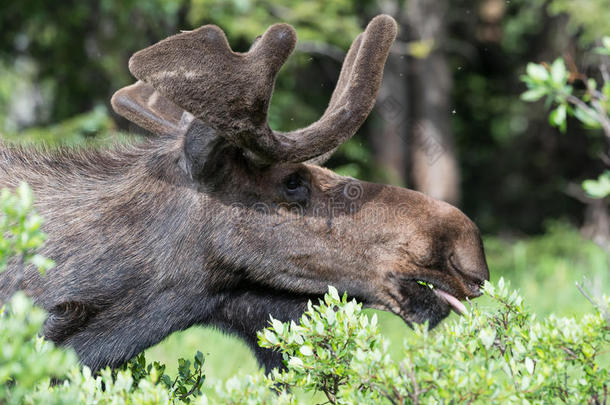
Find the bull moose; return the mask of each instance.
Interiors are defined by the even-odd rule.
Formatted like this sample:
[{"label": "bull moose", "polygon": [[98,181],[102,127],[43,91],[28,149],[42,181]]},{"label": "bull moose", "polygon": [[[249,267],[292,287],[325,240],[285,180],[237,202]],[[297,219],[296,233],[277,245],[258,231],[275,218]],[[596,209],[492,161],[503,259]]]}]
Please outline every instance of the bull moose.
[{"label": "bull moose", "polygon": [[475,224],[457,208],[412,190],[343,177],[321,166],[335,149],[354,134],[373,107],[387,56],[398,29],[392,17],[381,15],[374,18],[352,44],[344,60],[338,82],[323,117],[308,127],[290,132],[272,131],[267,122],[267,111],[277,73],[296,45],[296,33],[289,24],[273,24],[244,54],[232,51],[222,30],[212,24],[174,35],[132,55],[128,68],[139,81],[114,93],[112,105],[116,112],[155,135],[142,141],[105,150],[30,150],[14,146],[0,147],[0,186],[14,188],[21,180],[29,183],[37,197],[36,207],[44,218],[48,241],[40,253],[56,261],[56,267],[41,276],[34,268],[12,263],[0,276],[0,303],[21,288],[49,313],[42,333],[50,340],[74,349],[83,363],[96,370],[106,366],[116,367],[173,332],[197,324],[214,326],[245,339],[265,369],[281,365],[280,355],[256,345],[256,332],[266,326],[270,315],[281,320],[296,319],[306,308],[307,301],[321,296],[330,284],[370,307],[394,312],[406,322],[437,324],[453,310],[464,310],[462,300],[480,295],[479,287],[489,276],[480,234]]}]

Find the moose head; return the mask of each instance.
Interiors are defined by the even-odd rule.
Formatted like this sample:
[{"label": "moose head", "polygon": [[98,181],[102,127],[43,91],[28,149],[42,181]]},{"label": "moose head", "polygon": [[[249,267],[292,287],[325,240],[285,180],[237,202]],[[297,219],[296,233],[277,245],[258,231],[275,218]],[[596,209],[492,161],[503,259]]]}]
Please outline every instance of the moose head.
[{"label": "moose head", "polygon": [[[320,296],[332,285],[370,307],[391,311],[409,323],[438,324],[451,310],[464,311],[462,300],[480,295],[479,287],[489,276],[478,228],[458,208],[408,189],[365,182],[339,175],[319,166],[358,129],[372,109],[382,78],[382,70],[398,27],[389,15],[374,18],[348,51],[338,82],[324,115],[308,127],[290,132],[279,132],[268,127],[267,113],[276,75],[296,44],[295,29],[285,24],[272,25],[245,54],[232,51],[222,30],[212,24],[173,36],[134,54],[128,65],[138,82],[116,92],[111,101],[115,111],[157,136],[141,144],[107,155],[60,155],[66,165],[48,170],[69,172],[75,187],[51,187],[35,181],[33,175],[25,176],[43,196],[39,206],[49,222],[46,229],[50,236],[46,253],[59,264],[42,279],[33,273],[24,279],[25,288],[50,312],[44,334],[57,342],[75,347],[83,362],[94,368],[117,365],[176,330],[196,324],[211,324],[245,338],[266,369],[281,364],[280,356],[256,346],[256,331],[265,326],[270,315],[282,320],[295,319],[305,310],[307,301]],[[72,240],[80,249],[67,247],[66,232],[79,235]],[[62,193],[74,196],[62,197],[67,208],[59,207],[53,197]],[[65,221],[69,216],[83,217],[77,222]],[[106,189],[95,189],[103,178]]]}]

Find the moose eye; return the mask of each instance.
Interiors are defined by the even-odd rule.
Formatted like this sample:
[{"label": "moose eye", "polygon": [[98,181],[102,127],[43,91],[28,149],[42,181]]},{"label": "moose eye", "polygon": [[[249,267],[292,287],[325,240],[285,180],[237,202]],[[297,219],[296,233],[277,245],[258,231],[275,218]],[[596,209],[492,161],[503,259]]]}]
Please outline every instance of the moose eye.
[{"label": "moose eye", "polygon": [[292,174],[286,179],[285,184],[285,186],[288,191],[296,191],[301,185],[301,180],[298,174],[294,173],[296,174]]},{"label": "moose eye", "polygon": [[284,193],[283,191],[284,197],[288,202],[302,204],[307,205],[309,198],[310,191],[305,180],[304,180],[302,176],[297,173],[293,173],[286,178],[283,183]]}]

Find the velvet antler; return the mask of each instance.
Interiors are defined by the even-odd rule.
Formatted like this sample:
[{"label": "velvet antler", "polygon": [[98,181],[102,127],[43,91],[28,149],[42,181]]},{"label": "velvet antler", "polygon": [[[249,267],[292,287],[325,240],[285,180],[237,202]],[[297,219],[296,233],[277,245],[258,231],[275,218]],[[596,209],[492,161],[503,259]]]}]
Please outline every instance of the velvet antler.
[{"label": "velvet antler", "polygon": [[140,80],[149,84],[176,104],[213,128],[221,135],[264,162],[301,162],[328,153],[353,135],[372,110],[381,81],[384,64],[397,31],[396,23],[391,16],[381,15],[374,18],[353,43],[345,59],[339,79],[327,109],[318,121],[305,128],[289,132],[272,131],[267,124],[267,111],[277,73],[294,48],[297,34],[288,24],[276,24],[270,27],[245,54],[232,51],[222,30],[215,26],[209,25],[170,37],[133,55],[129,63],[130,71]]},{"label": "velvet antler", "polygon": [[130,121],[151,132],[158,135],[163,135],[174,136],[185,133],[194,119],[194,116],[181,108],[156,91],[152,86],[141,81],[139,81],[131,85],[116,91],[111,100],[111,105],[116,112],[126,118]]}]

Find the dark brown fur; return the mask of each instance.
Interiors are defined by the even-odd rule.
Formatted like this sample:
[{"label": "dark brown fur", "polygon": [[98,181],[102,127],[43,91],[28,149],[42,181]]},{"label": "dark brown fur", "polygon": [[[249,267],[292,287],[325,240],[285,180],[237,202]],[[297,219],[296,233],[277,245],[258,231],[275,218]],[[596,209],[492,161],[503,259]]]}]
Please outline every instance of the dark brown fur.
[{"label": "dark brown fur", "polygon": [[[219,128],[189,114],[143,82],[115,94],[113,105],[121,113],[160,136],[137,145],[118,147],[111,151],[39,151],[5,147],[0,150],[0,186],[12,188],[24,180],[33,188],[49,239],[40,253],[55,260],[58,265],[42,277],[31,267],[23,270],[14,263],[0,277],[0,303],[22,288],[50,313],[43,334],[57,343],[75,348],[83,363],[94,369],[120,364],[174,332],[196,324],[217,326],[246,340],[267,370],[282,363],[279,355],[256,346],[256,331],[266,326],[270,314],[281,320],[295,319],[304,311],[307,300],[321,296],[330,284],[372,307],[392,311],[409,323],[429,321],[433,327],[449,313],[450,305],[417,280],[427,281],[460,299],[478,296],[478,287],[489,275],[477,227],[456,208],[407,189],[358,181],[306,162],[268,161],[270,154],[253,158],[240,142]],[[316,157],[329,149],[316,151]]]}]

